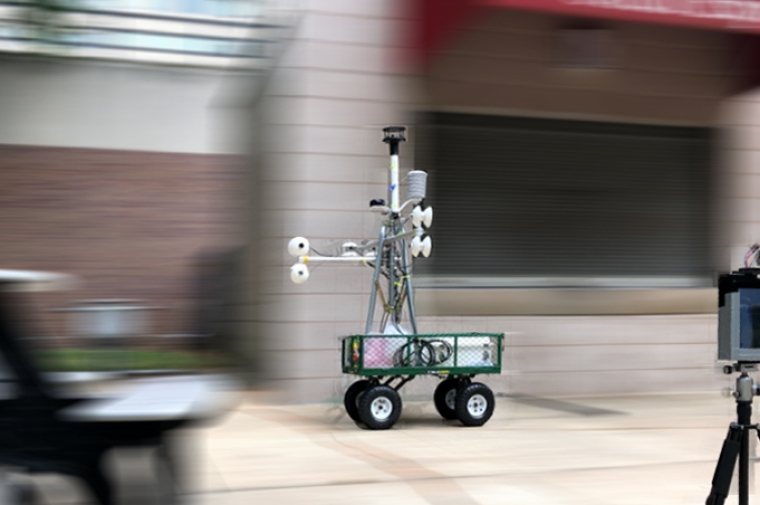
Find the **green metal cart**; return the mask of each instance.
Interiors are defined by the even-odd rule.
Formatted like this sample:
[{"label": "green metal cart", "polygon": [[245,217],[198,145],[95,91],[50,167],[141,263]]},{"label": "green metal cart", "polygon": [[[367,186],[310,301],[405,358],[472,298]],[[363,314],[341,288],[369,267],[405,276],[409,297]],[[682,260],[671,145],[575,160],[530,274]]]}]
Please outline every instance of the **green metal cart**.
[{"label": "green metal cart", "polygon": [[400,335],[364,334],[347,336],[342,339],[342,372],[363,377],[348,388],[344,397],[344,405],[349,416],[356,422],[361,422],[371,429],[388,429],[400,418],[402,404],[398,390],[418,375],[435,375],[442,379],[434,392],[434,403],[439,414],[446,420],[457,419],[466,426],[481,426],[489,420],[494,410],[494,394],[487,385],[471,381],[476,375],[501,373],[504,334],[490,333],[452,333],[448,334],[422,334]]},{"label": "green metal cart", "polygon": [[[388,429],[399,419],[402,405],[398,390],[417,375],[435,375],[442,379],[434,394],[435,406],[444,419],[459,419],[465,426],[481,426],[489,420],[494,410],[494,395],[486,385],[471,381],[478,374],[500,374],[502,365],[503,333],[489,333],[421,334],[417,328],[412,282],[413,258],[428,257],[433,249],[429,234],[433,216],[432,207],[425,203],[427,172],[416,170],[409,171],[402,180],[399,173],[399,145],[406,141],[404,125],[383,127],[383,142],[388,145],[390,154],[388,200],[374,199],[370,201],[370,210],[384,217],[377,240],[347,241],[333,253],[319,246],[325,254],[311,248],[307,238],[297,237],[290,240],[286,249],[298,261],[290,269],[291,280],[298,285],[309,279],[308,265],[330,264],[365,265],[374,269],[364,333],[342,338],[342,372],[362,377],[347,389],[343,400],[349,417],[371,429]],[[402,204],[400,190],[402,181],[406,186],[406,199]],[[375,321],[377,307],[383,309],[378,326]],[[388,282],[385,290],[380,282],[384,279]]]}]

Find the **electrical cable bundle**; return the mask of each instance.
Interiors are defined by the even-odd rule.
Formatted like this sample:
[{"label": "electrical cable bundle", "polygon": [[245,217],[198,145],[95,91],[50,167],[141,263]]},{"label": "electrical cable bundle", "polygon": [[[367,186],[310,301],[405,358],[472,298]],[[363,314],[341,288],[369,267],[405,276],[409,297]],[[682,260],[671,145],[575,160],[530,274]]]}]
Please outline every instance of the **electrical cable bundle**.
[{"label": "electrical cable bundle", "polygon": [[411,340],[399,348],[393,355],[393,362],[395,367],[416,367],[427,366],[427,367],[439,365],[447,361],[453,354],[453,346],[446,341],[438,339],[425,340],[416,338]]}]

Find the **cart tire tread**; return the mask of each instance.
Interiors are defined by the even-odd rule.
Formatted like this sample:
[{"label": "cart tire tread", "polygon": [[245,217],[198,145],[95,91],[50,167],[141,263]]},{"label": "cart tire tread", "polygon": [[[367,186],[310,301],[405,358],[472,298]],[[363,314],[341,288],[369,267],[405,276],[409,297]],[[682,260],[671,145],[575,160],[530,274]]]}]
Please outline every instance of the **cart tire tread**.
[{"label": "cart tire tread", "polygon": [[360,422],[359,409],[358,403],[361,395],[369,386],[370,382],[367,380],[358,380],[349,386],[344,396],[344,407],[349,417],[356,422]]},{"label": "cart tire tread", "polygon": [[[459,381],[451,378],[442,381],[436,388],[434,394],[434,402],[436,409],[443,419],[448,420],[452,420],[457,419],[456,404],[456,396],[459,385]],[[447,400],[447,395],[451,395],[452,389],[453,391],[454,399],[453,406],[450,406]],[[449,396],[448,400],[452,400]]]},{"label": "cart tire tread", "polygon": [[399,418],[401,413],[402,405],[401,399],[397,391],[390,387],[385,385],[376,385],[366,390],[362,395],[359,401],[359,415],[361,420],[369,429],[378,430],[382,430],[391,428]]},{"label": "cart tire tread", "polygon": [[474,382],[470,384],[462,387],[457,394],[456,405],[457,418],[466,426],[470,427],[481,426],[487,422],[493,414],[495,403],[493,392],[485,384]]}]

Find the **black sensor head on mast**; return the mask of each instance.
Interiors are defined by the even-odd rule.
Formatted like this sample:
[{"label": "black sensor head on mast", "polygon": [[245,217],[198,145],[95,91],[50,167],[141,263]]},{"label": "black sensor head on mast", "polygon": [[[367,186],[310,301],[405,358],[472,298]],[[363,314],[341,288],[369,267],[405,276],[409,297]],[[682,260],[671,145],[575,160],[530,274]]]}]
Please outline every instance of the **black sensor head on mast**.
[{"label": "black sensor head on mast", "polygon": [[383,128],[384,137],[383,142],[388,143],[405,142],[406,140],[405,135],[406,127],[402,126],[388,126]]},{"label": "black sensor head on mast", "polygon": [[402,126],[388,126],[383,128],[384,137],[382,142],[389,144],[390,156],[398,155],[399,151],[398,146],[400,142],[405,142],[406,140],[405,135],[406,127]]}]

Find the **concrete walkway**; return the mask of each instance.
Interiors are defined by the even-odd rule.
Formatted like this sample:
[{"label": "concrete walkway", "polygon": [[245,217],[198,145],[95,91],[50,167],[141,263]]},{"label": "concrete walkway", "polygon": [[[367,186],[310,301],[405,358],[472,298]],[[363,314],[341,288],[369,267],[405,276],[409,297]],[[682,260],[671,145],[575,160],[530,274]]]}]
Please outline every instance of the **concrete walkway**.
[{"label": "concrete walkway", "polygon": [[[346,417],[341,406],[278,406],[271,402],[272,395],[252,394],[214,425],[181,433],[186,448],[181,460],[190,469],[184,495],[192,505],[272,504],[277,505],[501,505],[552,505],[559,504],[638,505],[703,504],[729,423],[735,418],[735,401],[716,392],[700,393],[560,399],[498,396],[495,416],[482,428],[464,428],[457,422],[443,422],[430,402],[405,402],[401,420],[390,431],[371,431],[359,428]],[[34,477],[44,505],[83,504],[82,486],[75,481],[54,476]],[[124,485],[131,495],[151,496],[150,483],[156,469],[137,453],[135,458],[115,458],[117,474],[131,476],[148,485]],[[129,502],[142,505],[161,504],[161,499],[136,496]],[[751,492],[760,490],[752,474]],[[749,500],[760,505],[760,495]],[[726,503],[738,503],[735,494]]]},{"label": "concrete walkway", "polygon": [[[338,406],[276,406],[253,394],[218,425],[192,435],[197,458],[190,495],[192,503],[223,505],[242,504],[418,505],[575,504],[702,504],[707,496],[716,461],[729,424],[735,417],[735,401],[714,392],[602,398],[547,399],[524,397],[498,397],[495,416],[482,428],[463,428],[456,422],[444,422],[438,417],[431,402],[406,402],[401,420],[391,431],[370,431],[358,428]],[[736,503],[735,495],[726,503]]]}]

